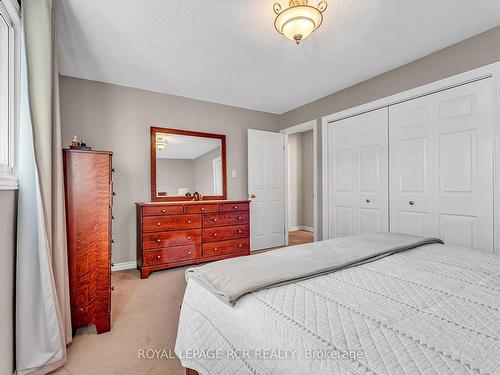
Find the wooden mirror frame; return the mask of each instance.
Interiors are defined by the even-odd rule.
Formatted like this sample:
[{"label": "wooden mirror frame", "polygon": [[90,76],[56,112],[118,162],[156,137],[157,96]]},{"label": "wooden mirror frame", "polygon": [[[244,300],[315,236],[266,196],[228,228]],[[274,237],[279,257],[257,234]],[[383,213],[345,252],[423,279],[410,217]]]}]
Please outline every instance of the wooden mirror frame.
[{"label": "wooden mirror frame", "polygon": [[150,133],[151,161],[151,201],[156,202],[186,201],[193,197],[179,196],[175,196],[157,197],[156,165],[156,133],[181,135],[206,138],[213,138],[221,140],[221,150],[222,172],[222,180],[223,196],[203,196],[203,200],[226,200],[227,194],[226,156],[226,136],[221,134],[207,133],[160,127],[151,127]]}]

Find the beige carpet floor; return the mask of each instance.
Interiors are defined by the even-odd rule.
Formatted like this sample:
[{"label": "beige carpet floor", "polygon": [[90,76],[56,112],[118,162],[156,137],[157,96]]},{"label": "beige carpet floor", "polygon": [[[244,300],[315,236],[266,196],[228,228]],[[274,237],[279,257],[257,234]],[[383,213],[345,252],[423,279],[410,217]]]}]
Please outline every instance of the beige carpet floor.
[{"label": "beige carpet floor", "polygon": [[139,349],[173,349],[175,344],[180,308],[185,288],[184,273],[186,267],[174,269],[156,272],[152,273],[148,279],[140,280],[138,271],[134,270],[122,271],[113,273],[112,278],[114,289],[112,293],[112,330],[107,333],[96,335],[95,328],[91,327],[79,330],[68,350],[68,362],[65,367],[56,371],[55,374],[88,375],[108,375],[149,374],[176,375],[185,374],[178,359],[148,359],[138,358]]},{"label": "beige carpet floor", "polygon": [[[130,270],[112,273],[112,283],[114,287],[112,294],[112,328],[110,332],[97,335],[94,326],[78,330],[68,350],[68,363],[53,373],[64,375],[127,375],[131,374],[146,375],[180,375],[185,373],[178,359],[149,359],[139,358],[139,351],[143,349],[171,350],[172,354],[175,344],[180,308],[186,285],[184,277],[184,273],[187,267],[180,267],[175,269],[153,272],[148,279],[141,280],[138,271]],[[313,241],[313,234],[305,231],[290,232],[290,245]]]}]

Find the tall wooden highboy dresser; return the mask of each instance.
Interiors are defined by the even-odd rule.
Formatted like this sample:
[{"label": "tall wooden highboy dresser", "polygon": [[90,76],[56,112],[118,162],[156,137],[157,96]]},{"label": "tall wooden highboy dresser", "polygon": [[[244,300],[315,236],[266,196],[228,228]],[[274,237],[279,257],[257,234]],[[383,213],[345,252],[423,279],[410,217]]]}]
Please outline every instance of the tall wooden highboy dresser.
[{"label": "tall wooden highboy dresser", "polygon": [[110,331],[111,321],[111,259],[113,186],[112,181],[112,153],[103,151],[63,150],[66,208],[67,234],[70,292],[72,325],[74,330],[78,327],[95,323],[97,333]]}]

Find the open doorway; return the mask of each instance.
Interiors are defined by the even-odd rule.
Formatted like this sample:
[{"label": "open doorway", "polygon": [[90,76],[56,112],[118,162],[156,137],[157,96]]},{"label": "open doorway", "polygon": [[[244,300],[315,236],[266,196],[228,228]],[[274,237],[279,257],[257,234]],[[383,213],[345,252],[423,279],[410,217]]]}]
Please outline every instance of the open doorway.
[{"label": "open doorway", "polygon": [[285,182],[285,192],[286,196],[285,203],[285,241],[287,245],[295,245],[316,241],[316,179],[317,175],[316,166],[316,120],[306,123],[282,130],[285,135],[285,171],[286,175]]}]

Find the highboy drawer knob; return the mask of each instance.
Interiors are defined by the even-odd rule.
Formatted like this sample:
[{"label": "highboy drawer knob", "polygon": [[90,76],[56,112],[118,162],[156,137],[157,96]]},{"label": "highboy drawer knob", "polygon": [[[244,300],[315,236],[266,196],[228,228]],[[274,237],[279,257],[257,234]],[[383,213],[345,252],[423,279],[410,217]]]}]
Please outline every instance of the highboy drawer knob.
[{"label": "highboy drawer knob", "polygon": [[190,236],[186,237],[190,240],[192,237]]},{"label": "highboy drawer knob", "polygon": [[204,211],[206,209],[202,207],[201,210],[202,211]]},{"label": "highboy drawer knob", "polygon": [[157,239],[157,242],[160,243],[162,241],[159,239]]},{"label": "highboy drawer knob", "polygon": [[238,244],[238,246],[240,249],[243,245],[242,244]]},{"label": "highboy drawer knob", "polygon": [[218,251],[218,248],[214,248],[214,251]]},{"label": "highboy drawer knob", "polygon": [[233,206],[233,209],[238,209],[238,206]]},{"label": "highboy drawer knob", "polygon": [[241,220],[243,218],[240,216],[238,216],[238,220]]},{"label": "highboy drawer knob", "polygon": [[162,209],[162,213],[166,213],[166,210],[164,209]]},{"label": "highboy drawer knob", "polygon": [[243,232],[240,230],[238,230],[237,233],[240,234]]},{"label": "highboy drawer knob", "polygon": [[191,220],[188,220],[187,223],[190,224],[191,224]]},{"label": "highboy drawer knob", "polygon": [[160,226],[162,224],[159,222],[157,222],[157,226]]},{"label": "highboy drawer knob", "polygon": [[213,221],[216,222],[219,220],[216,218],[214,218]]},{"label": "highboy drawer knob", "polygon": [[161,259],[161,256],[159,255],[158,254],[157,259]]},{"label": "highboy drawer knob", "polygon": [[217,233],[214,233],[213,236],[216,237],[217,235]]},{"label": "highboy drawer knob", "polygon": [[191,255],[191,251],[190,252],[189,250],[188,255]]}]

